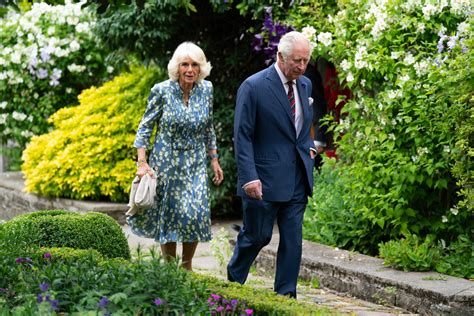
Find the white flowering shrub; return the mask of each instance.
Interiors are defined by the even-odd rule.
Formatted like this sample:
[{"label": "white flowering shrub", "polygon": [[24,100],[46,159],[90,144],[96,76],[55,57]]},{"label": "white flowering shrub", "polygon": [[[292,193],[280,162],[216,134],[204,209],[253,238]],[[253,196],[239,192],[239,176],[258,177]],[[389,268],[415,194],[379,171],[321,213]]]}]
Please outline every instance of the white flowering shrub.
[{"label": "white flowering shrub", "polygon": [[[17,158],[31,137],[46,132],[49,127],[46,119],[58,109],[78,102],[76,97],[83,89],[100,82],[113,69],[104,62],[106,53],[101,47],[92,31],[95,21],[94,12],[81,7],[85,2],[73,3],[67,1],[65,5],[50,6],[44,3],[34,3],[29,11],[18,13],[11,11],[0,21],[0,137],[3,144],[8,143],[14,146]],[[18,167],[20,161],[15,159],[13,168]]]},{"label": "white flowering shrub", "polygon": [[[308,1],[306,6],[299,7],[291,14],[288,21],[306,34],[315,47],[314,56],[323,56],[335,65],[342,81],[352,90],[354,97],[344,107],[345,116],[335,128],[341,136],[337,141],[338,162],[331,168],[325,168],[317,181],[314,201],[310,208],[314,215],[305,217],[307,221],[314,222],[313,231],[332,232],[320,238],[373,254],[378,252],[378,243],[413,233],[424,237],[429,233],[435,234],[438,241],[448,244],[457,240],[457,236],[467,235],[474,229],[472,218],[474,206],[473,175],[473,129],[465,126],[473,126],[472,105],[474,48],[473,41],[473,18],[474,2],[467,0],[436,1],[414,0],[348,0],[338,2],[336,7],[325,9],[323,19],[320,14],[311,15],[311,7],[324,1]],[[354,213],[357,219],[359,234],[343,231],[348,222],[354,223]],[[319,184],[332,186],[335,190],[319,190]],[[320,200],[334,200],[334,204],[321,203]],[[329,198],[328,194],[339,195],[339,199]],[[331,222],[320,222],[323,216]],[[467,276],[471,271],[457,274]],[[339,175],[334,179],[332,173]],[[450,270],[445,267],[439,271]]]}]

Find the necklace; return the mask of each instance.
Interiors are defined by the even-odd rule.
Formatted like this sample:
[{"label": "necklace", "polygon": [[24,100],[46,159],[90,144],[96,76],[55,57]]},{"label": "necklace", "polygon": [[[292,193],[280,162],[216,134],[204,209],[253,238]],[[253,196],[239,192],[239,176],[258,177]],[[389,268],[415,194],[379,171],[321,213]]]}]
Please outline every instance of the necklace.
[{"label": "necklace", "polygon": [[187,95],[183,94],[183,100],[186,106],[187,104],[188,106],[189,99],[189,95]]}]

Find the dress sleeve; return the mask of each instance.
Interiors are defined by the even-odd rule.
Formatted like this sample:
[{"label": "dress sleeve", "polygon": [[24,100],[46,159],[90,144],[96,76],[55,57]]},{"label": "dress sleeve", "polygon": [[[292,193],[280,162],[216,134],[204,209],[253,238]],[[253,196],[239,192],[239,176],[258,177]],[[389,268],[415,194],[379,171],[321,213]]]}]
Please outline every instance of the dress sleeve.
[{"label": "dress sleeve", "polygon": [[212,83],[208,82],[209,84],[209,88],[207,94],[206,100],[208,100],[209,114],[209,120],[208,120],[205,132],[205,142],[207,146],[208,149],[217,149],[216,135],[213,123],[213,88]]},{"label": "dress sleeve", "polygon": [[159,85],[157,83],[151,90],[150,96],[148,98],[147,106],[144,114],[139,124],[134,143],[134,148],[148,148],[150,144],[150,138],[155,124],[159,122],[163,112],[163,99],[162,92]]}]

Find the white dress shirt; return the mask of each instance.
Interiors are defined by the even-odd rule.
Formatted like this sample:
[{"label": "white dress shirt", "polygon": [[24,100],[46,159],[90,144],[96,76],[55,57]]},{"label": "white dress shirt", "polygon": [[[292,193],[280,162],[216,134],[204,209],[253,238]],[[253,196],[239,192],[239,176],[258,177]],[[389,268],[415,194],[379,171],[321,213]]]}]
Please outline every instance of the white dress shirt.
[{"label": "white dress shirt", "polygon": [[[293,80],[293,88],[295,100],[295,124],[296,135],[297,137],[300,133],[302,128],[304,118],[303,115],[301,102],[298,91],[296,83],[296,80]],[[276,65],[274,65],[282,83],[286,93],[287,96],[289,88],[289,87],[287,83],[289,80],[288,80],[280,69],[277,63],[274,64]]]}]

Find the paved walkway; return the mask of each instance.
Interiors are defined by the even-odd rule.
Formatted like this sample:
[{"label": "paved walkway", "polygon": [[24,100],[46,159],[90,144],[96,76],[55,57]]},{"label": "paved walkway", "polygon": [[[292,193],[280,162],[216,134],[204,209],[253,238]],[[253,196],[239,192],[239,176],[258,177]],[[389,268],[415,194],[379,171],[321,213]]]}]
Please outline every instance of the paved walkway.
[{"label": "paved walkway", "polygon": [[[299,282],[298,289],[298,299],[310,303],[328,307],[335,311],[343,313],[350,313],[361,316],[370,316],[409,315],[415,315],[397,307],[380,305],[354,298],[326,289],[320,289],[312,287],[309,282]],[[195,272],[212,275],[220,278],[225,279],[225,265],[229,260],[228,254],[231,250],[228,240],[236,238],[236,232],[230,228],[232,223],[240,223],[236,221],[221,221],[213,223],[212,228],[214,241],[206,243],[199,244],[193,262],[193,268]],[[246,284],[261,288],[273,289],[273,275],[258,275],[256,269],[252,269]],[[132,252],[139,244],[145,248],[152,247],[156,245],[153,240],[139,237],[131,233],[130,229],[127,225],[123,225],[122,227],[129,241]],[[222,265],[219,263],[218,256],[212,253],[217,252],[221,254],[224,260]],[[181,248],[178,244],[177,254],[181,253]],[[277,233],[274,237],[278,238]]]}]

